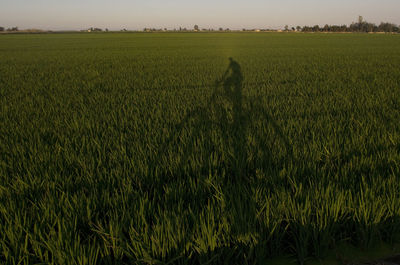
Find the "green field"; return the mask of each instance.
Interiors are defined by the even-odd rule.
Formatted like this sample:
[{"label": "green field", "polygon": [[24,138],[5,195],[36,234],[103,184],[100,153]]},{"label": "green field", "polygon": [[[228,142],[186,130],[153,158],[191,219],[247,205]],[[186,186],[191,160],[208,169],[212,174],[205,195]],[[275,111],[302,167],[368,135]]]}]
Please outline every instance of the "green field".
[{"label": "green field", "polygon": [[72,34],[0,35],[0,264],[267,264],[270,259],[287,256],[301,264],[311,258],[322,259],[343,243],[368,250],[379,244],[396,244],[400,238],[400,35],[356,34],[202,33],[169,33],[139,34],[108,33],[104,34]]}]

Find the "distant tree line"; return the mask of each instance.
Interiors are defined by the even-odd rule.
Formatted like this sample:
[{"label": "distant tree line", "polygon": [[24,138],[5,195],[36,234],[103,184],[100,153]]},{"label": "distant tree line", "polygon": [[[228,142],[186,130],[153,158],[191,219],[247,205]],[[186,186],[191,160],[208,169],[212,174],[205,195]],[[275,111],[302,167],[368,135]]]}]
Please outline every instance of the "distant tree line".
[{"label": "distant tree line", "polygon": [[194,27],[192,29],[184,27],[174,28],[175,29],[159,28],[144,28],[143,31],[146,32],[198,32],[203,31],[201,32],[214,31],[232,31],[228,28],[225,28],[225,29],[221,27],[216,30],[212,28],[201,28],[197,25],[194,25]]},{"label": "distant tree line", "polygon": [[[399,26],[395,24],[387,22],[383,22],[378,25],[364,21],[362,16],[359,16],[358,22],[354,22],[349,25],[326,25],[322,27],[318,25],[312,26],[304,26],[290,27],[285,24],[284,31],[311,32],[367,32],[389,32],[400,33]],[[232,31],[228,28],[225,29],[221,27],[215,30],[211,28],[209,29],[201,28],[197,25],[195,25],[192,30],[185,27],[181,27],[171,30],[159,28],[144,28],[143,31],[146,32],[156,32],[169,31],[180,32],[217,31]],[[265,29],[247,29],[243,28],[242,31],[254,31],[258,32],[263,31],[281,31],[283,30]]]},{"label": "distant tree line", "polygon": [[96,28],[90,27],[92,28],[88,29],[88,31],[93,32],[101,32],[104,30],[100,28]]},{"label": "distant tree line", "polygon": [[7,32],[12,32],[19,31],[18,27],[14,27],[5,29],[4,27],[0,27],[0,32],[9,31]]},{"label": "distant tree line", "polygon": [[[400,33],[399,26],[395,24],[387,22],[383,22],[378,25],[364,21],[362,16],[359,16],[358,22],[354,22],[348,26],[346,25],[326,25],[322,27],[318,25],[312,26],[306,26],[302,27],[298,26],[296,28],[297,31],[308,32],[366,32],[364,33],[373,32],[383,32],[392,33],[390,32]],[[289,30],[286,28],[285,26],[285,30]]]}]

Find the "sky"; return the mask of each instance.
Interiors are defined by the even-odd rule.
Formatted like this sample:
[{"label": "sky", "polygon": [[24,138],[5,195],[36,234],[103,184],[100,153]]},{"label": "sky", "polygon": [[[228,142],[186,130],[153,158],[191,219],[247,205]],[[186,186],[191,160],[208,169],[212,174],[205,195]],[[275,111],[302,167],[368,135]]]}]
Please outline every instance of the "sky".
[{"label": "sky", "polygon": [[78,30],[92,27],[107,28],[111,30],[117,30],[125,28],[129,30],[140,30],[146,27],[172,29],[181,27],[192,28],[196,23],[201,28],[217,28],[221,27],[233,29],[252,28],[282,28],[286,25],[293,26],[336,24],[349,24],[357,20],[359,15],[363,16],[366,21],[377,23],[384,21],[400,24],[400,0],[245,0],[204,0],[200,1],[184,0],[83,0],[0,0],[0,26],[11,27],[17,26],[21,29],[36,28],[50,30]]}]

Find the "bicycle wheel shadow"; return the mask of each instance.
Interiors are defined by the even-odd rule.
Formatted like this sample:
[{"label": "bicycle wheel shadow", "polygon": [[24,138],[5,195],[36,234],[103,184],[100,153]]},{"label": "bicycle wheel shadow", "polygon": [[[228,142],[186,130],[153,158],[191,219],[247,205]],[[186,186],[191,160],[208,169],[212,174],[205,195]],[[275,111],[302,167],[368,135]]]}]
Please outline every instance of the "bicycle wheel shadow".
[{"label": "bicycle wheel shadow", "polygon": [[[260,184],[265,186],[272,183],[285,163],[293,159],[292,148],[289,141],[278,124],[269,113],[262,100],[262,96],[247,96],[243,88],[244,78],[240,64],[232,58],[229,58],[229,64],[221,79],[217,80],[212,94],[206,106],[193,108],[181,121],[173,127],[174,134],[163,142],[159,148],[155,160],[152,164],[156,165],[158,174],[163,176],[160,181],[177,182],[197,178],[202,182],[214,187],[220,191],[222,214],[229,226],[229,233],[233,238],[229,244],[236,243],[239,247],[237,255],[247,255],[246,251],[242,251],[246,246],[257,245],[258,237],[265,237],[256,229],[259,225],[257,218],[257,202],[254,195]],[[232,246],[221,247],[205,251],[198,258],[205,261],[215,258],[218,254],[231,250]],[[163,166],[177,157],[175,165],[168,164],[168,169],[163,170]],[[186,197],[189,191],[181,192]],[[197,203],[201,202],[203,198],[198,198]],[[208,195],[200,192],[203,197]],[[175,193],[174,198],[179,197]]]}]

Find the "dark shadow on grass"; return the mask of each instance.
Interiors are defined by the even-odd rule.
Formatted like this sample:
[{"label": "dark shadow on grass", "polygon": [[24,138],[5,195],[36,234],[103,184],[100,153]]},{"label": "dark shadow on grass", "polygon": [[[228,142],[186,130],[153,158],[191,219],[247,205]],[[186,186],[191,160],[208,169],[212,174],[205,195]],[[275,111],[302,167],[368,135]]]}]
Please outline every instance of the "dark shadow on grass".
[{"label": "dark shadow on grass", "polygon": [[[283,158],[287,161],[293,159],[293,152],[289,141],[278,124],[269,113],[267,108],[263,104],[260,98],[249,98],[244,95],[243,88],[243,76],[240,64],[230,57],[228,67],[220,80],[216,80],[214,90],[206,106],[193,108],[181,121],[172,128],[175,133],[160,146],[154,160],[151,164],[159,168],[163,166],[162,161],[167,161],[164,156],[173,149],[180,147],[180,161],[168,172],[164,172],[160,174],[179,176],[193,174],[207,175],[211,171],[216,170],[226,176],[225,182],[236,183],[251,178],[259,168],[271,173],[277,170],[280,164],[276,162],[274,151],[279,151],[285,154]],[[216,169],[204,162],[200,168],[183,171],[192,161],[197,156],[203,156],[198,161],[207,161],[212,154],[217,154],[220,162]],[[186,142],[182,141],[182,134],[186,134],[186,138],[191,138]],[[258,121],[257,125],[253,121]]]},{"label": "dark shadow on grass", "polygon": [[[181,122],[172,127],[173,135],[165,140],[159,148],[155,157],[150,164],[154,167],[151,172],[159,176],[152,185],[153,193],[162,193],[166,181],[171,187],[174,182],[188,181],[195,178],[200,182],[211,181],[211,186],[221,187],[221,194],[224,205],[222,210],[230,229],[229,236],[233,238],[227,241],[227,245],[192,256],[191,260],[195,260],[200,263],[211,261],[215,264],[222,262],[238,262],[253,259],[262,260],[271,255],[279,255],[282,250],[279,242],[274,247],[266,246],[264,242],[270,235],[261,234],[258,227],[257,214],[257,203],[254,199],[254,192],[263,180],[277,176],[279,171],[283,168],[285,163],[294,159],[291,145],[278,123],[274,120],[267,107],[262,102],[260,97],[248,97],[243,89],[244,77],[239,63],[230,57],[228,66],[221,79],[215,82],[214,90],[206,105],[194,108],[185,115]],[[200,191],[201,196],[184,194],[175,188],[176,194],[171,197],[184,199],[191,206],[190,198],[197,203],[208,205],[202,198],[209,196]],[[171,153],[180,157],[179,161],[167,170],[163,170],[167,161],[171,161]],[[284,237],[273,239],[282,242]],[[260,172],[265,172],[262,177],[257,176]],[[276,227],[277,231],[284,228]],[[276,155],[280,151],[280,158]],[[217,162],[213,164],[213,157]],[[169,203],[163,200],[163,204]]]},{"label": "dark shadow on grass", "polygon": [[[328,214],[327,224],[322,227],[313,226],[317,219],[314,212],[309,215],[300,213],[296,216],[310,218],[303,221],[292,216],[290,211],[297,211],[287,205],[280,205],[289,211],[278,216],[279,220],[264,222],[263,218],[277,218],[264,213],[274,210],[267,207],[268,201],[257,200],[256,193],[267,197],[271,194],[280,198],[280,190],[285,195],[291,196],[290,192],[301,194],[293,199],[300,208],[306,203],[307,187],[324,187],[316,185],[325,176],[318,172],[318,167],[326,166],[326,161],[315,167],[308,167],[305,158],[296,159],[290,141],[261,97],[251,97],[243,89],[244,77],[239,63],[230,58],[228,68],[219,80],[215,81],[215,87],[206,104],[191,108],[190,112],[184,114],[180,122],[168,128],[173,134],[160,145],[149,163],[149,181],[141,188],[156,210],[168,217],[174,216],[184,222],[182,227],[174,227],[171,231],[179,233],[179,229],[184,229],[188,238],[176,240],[166,254],[157,256],[147,255],[153,260],[168,264],[267,264],[268,258],[291,253],[301,265],[310,257],[322,258],[341,240],[358,239],[349,242],[368,247],[383,237],[385,241],[390,241],[399,232],[397,215],[381,223],[364,226],[358,221],[343,215],[336,221]],[[354,152],[342,159],[347,160],[363,154]],[[148,216],[147,224],[151,227],[155,224],[152,220],[154,216]],[[287,174],[279,172],[290,167],[295,170]],[[204,240],[201,248],[193,242],[198,239]],[[204,226],[207,234],[201,234],[198,228]],[[307,208],[314,210],[319,206],[311,205]],[[381,231],[389,231],[385,236]],[[291,202],[288,198],[281,199]],[[377,150],[370,150],[371,154]]]},{"label": "dark shadow on grass", "polygon": [[[267,211],[256,198],[256,193],[261,191],[264,196],[271,194],[279,194],[279,190],[285,190],[295,193],[302,189],[320,187],[315,182],[321,182],[323,178],[317,167],[309,167],[305,158],[296,159],[291,143],[263,100],[263,95],[251,98],[243,88],[244,77],[239,63],[231,58],[228,67],[220,80],[216,80],[214,89],[206,105],[192,108],[179,123],[169,129],[175,133],[163,142],[151,164],[156,168],[152,172],[156,176],[152,191],[158,199],[154,199],[167,212],[171,206],[181,203],[192,210],[194,227],[186,228],[190,232],[203,224],[200,219],[207,206],[213,204],[212,210],[219,213],[211,212],[217,223],[224,218],[221,224],[228,227],[223,234],[225,238],[217,238],[222,241],[207,248],[192,249],[186,254],[178,245],[174,251],[181,253],[182,264],[263,264],[270,257],[292,253],[301,265],[310,257],[324,258],[339,240],[349,240],[349,236],[358,239],[349,242],[363,246],[370,247],[382,237],[387,237],[386,241],[390,241],[391,235],[379,235],[379,231],[392,231],[397,234],[397,219],[365,227],[357,221],[346,219],[333,220],[329,219],[323,228],[314,226],[315,216],[311,214],[305,223],[291,218],[291,213],[281,216],[282,220],[266,223],[260,216]],[[353,153],[339,161],[338,167],[345,160],[361,154]],[[167,196],[162,195],[166,187],[173,191]],[[166,165],[172,159],[179,158],[174,165]],[[300,207],[303,199],[299,195],[296,199]],[[216,230],[211,230],[212,236],[220,236]],[[280,172],[291,168],[295,170],[289,173]],[[171,259],[160,257],[161,260],[167,261]],[[210,191],[210,186],[219,192]],[[334,162],[332,172],[336,171]],[[325,161],[320,167],[327,166]],[[218,202],[212,196],[218,196]],[[342,227],[349,229],[343,232]],[[204,236],[197,234],[196,238]]]}]

